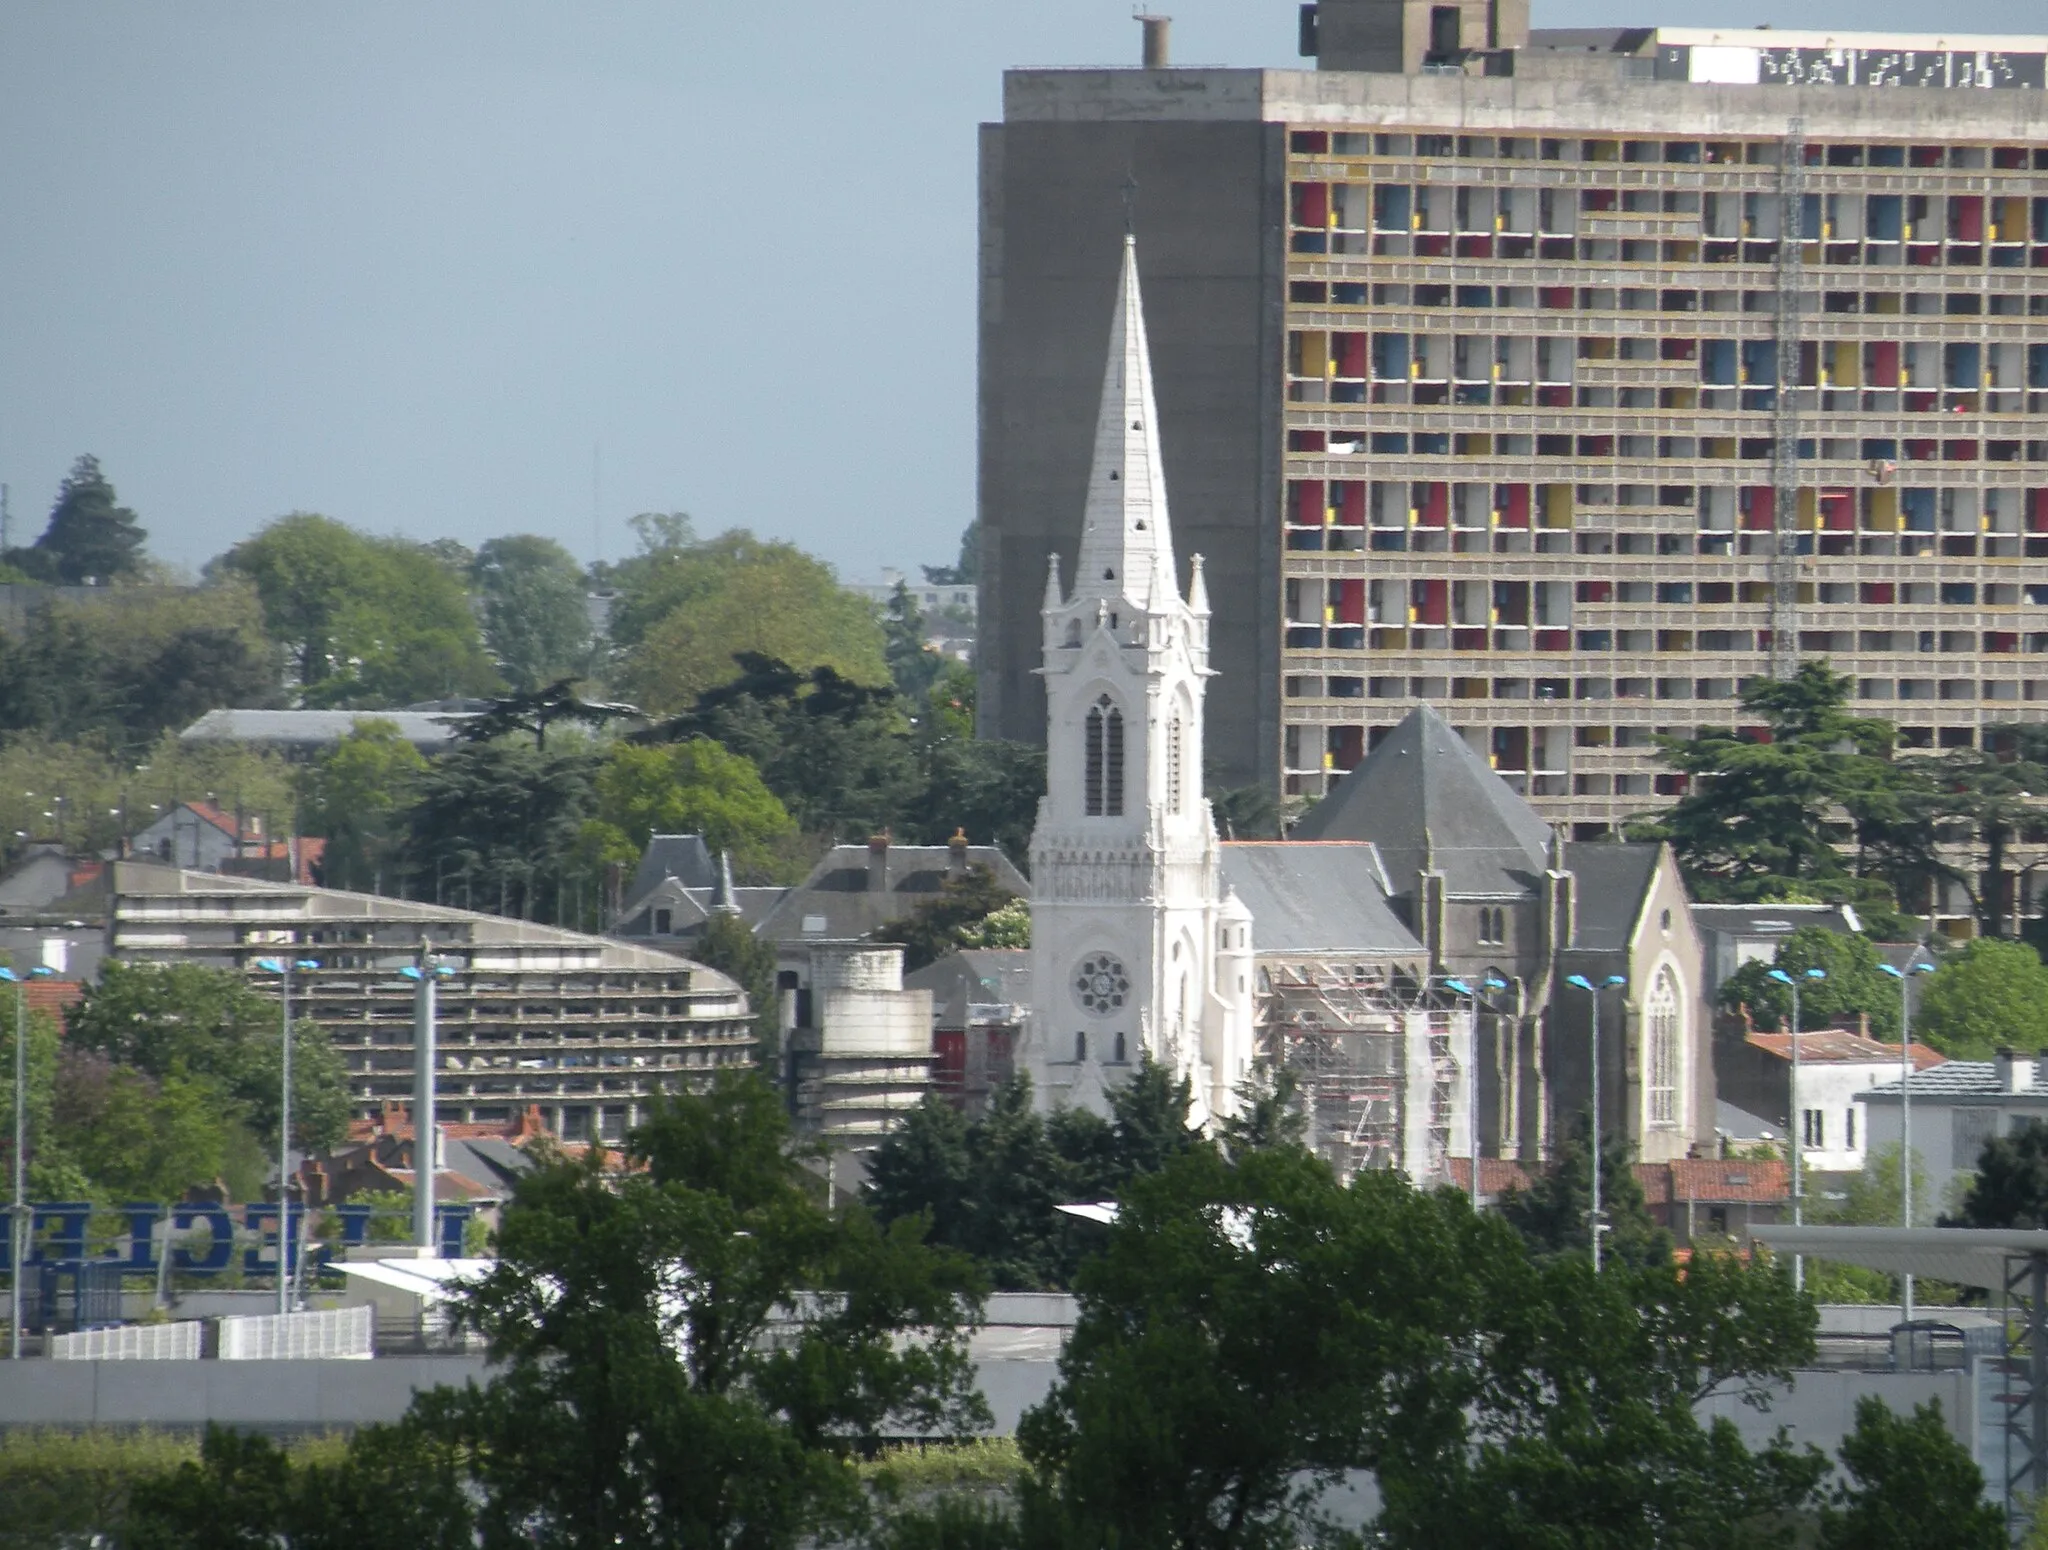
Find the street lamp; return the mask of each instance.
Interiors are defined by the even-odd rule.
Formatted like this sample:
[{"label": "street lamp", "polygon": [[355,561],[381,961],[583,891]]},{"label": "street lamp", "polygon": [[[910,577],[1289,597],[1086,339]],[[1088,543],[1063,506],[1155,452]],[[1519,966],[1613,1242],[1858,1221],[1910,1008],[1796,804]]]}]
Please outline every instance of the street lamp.
[{"label": "street lamp", "polygon": [[[1889,963],[1879,963],[1880,970],[1901,982],[1901,1175],[1902,1227],[1911,1227],[1913,1154],[1911,1139],[1910,1085],[1913,1069],[1910,1053],[1910,981],[1912,977],[1935,972],[1935,965],[1922,959],[1903,970]],[[1910,1322],[1913,1316],[1914,1281],[1911,1273],[1902,1276],[1902,1320]]]},{"label": "street lamp", "polygon": [[[26,1057],[25,978],[10,968],[0,967],[0,978],[16,986],[16,1017],[15,1021],[13,1186],[9,1220],[10,1270],[10,1359],[21,1358],[23,1307],[23,1276],[28,1246],[25,1187],[27,1062]],[[41,978],[53,973],[49,968],[38,966],[27,971],[26,978]]]},{"label": "street lamp", "polygon": [[1601,1100],[1600,991],[1608,988],[1625,986],[1624,976],[1610,975],[1597,986],[1583,975],[1570,975],[1565,982],[1588,992],[1591,1009],[1591,1217],[1592,1263],[1596,1274],[1601,1268],[1601,1234],[1605,1229],[1602,1219],[1601,1184],[1601,1135],[1602,1121]]},{"label": "street lamp", "polygon": [[[1777,968],[1770,969],[1768,977],[1790,987],[1792,999],[1792,1022],[1790,1042],[1790,1106],[1792,1123],[1788,1125],[1788,1147],[1791,1157],[1791,1189],[1793,1222],[1796,1227],[1802,1223],[1802,1159],[1807,1137],[1804,1122],[1804,1112],[1800,1108],[1800,1037],[1801,1029],[1800,992],[1802,980],[1823,980],[1828,977],[1823,969],[1813,966],[1797,977]],[[1803,1289],[1803,1256],[1794,1254],[1795,1287]]]},{"label": "street lamp", "polygon": [[423,1257],[431,1257],[436,1247],[434,1233],[434,1192],[437,1170],[438,1138],[436,1080],[437,1075],[436,982],[451,976],[452,969],[435,961],[428,942],[422,939],[417,964],[401,967],[400,974],[416,984],[415,1023],[414,1170],[415,1177],[414,1242]]},{"label": "street lamp", "polygon": [[289,1314],[290,1289],[288,1235],[289,1213],[288,1187],[290,1146],[292,1030],[290,977],[293,970],[309,971],[319,968],[317,960],[265,958],[257,961],[256,967],[280,977],[282,1008],[282,1063],[280,1112],[277,1288],[278,1314]]}]

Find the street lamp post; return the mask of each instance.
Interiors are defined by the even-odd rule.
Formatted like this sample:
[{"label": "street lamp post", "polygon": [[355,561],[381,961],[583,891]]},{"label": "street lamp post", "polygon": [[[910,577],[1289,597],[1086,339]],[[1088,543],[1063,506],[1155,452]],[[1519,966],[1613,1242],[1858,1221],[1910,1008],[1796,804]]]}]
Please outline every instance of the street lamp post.
[{"label": "street lamp post", "polygon": [[1602,1124],[1601,1089],[1600,990],[1623,986],[1626,982],[1621,975],[1610,975],[1597,986],[1583,975],[1570,975],[1566,983],[1588,992],[1591,1009],[1591,1194],[1590,1231],[1593,1269],[1597,1274],[1602,1264],[1601,1235],[1606,1228],[1602,1218],[1601,1137]]},{"label": "street lamp post", "polygon": [[[1910,1087],[1913,1071],[1910,1049],[1910,981],[1913,976],[1932,973],[1936,967],[1923,959],[1902,970],[1888,963],[1880,963],[1879,968],[1899,981],[1901,994],[1901,1180],[1902,1226],[1910,1228],[1912,1211],[1912,1179],[1914,1156],[1911,1140],[1911,1110]],[[1902,1321],[1911,1322],[1914,1311],[1914,1277],[1908,1273],[1902,1276]]]},{"label": "street lamp post", "polygon": [[292,1059],[291,974],[294,969],[305,971],[319,968],[317,961],[267,958],[257,961],[257,968],[279,976],[282,1002],[280,1118],[277,1253],[277,1311],[280,1316],[290,1312],[289,1158],[290,1150]]},{"label": "street lamp post", "polygon": [[[1792,1000],[1792,1024],[1790,1042],[1790,1122],[1788,1126],[1788,1145],[1791,1161],[1791,1189],[1793,1220],[1795,1227],[1802,1223],[1802,1156],[1805,1143],[1804,1116],[1800,1106],[1800,1040],[1801,1028],[1800,993],[1802,980],[1825,980],[1825,970],[1813,966],[1797,977],[1775,967],[1769,971],[1769,977],[1790,987]],[[1794,1254],[1795,1287],[1803,1289],[1803,1256]]]},{"label": "street lamp post", "polygon": [[436,1248],[434,1198],[438,1159],[437,1092],[437,981],[451,975],[451,968],[436,963],[429,943],[422,939],[416,964],[401,967],[400,974],[415,982],[415,1055],[414,1140],[414,1243],[422,1256],[431,1256]]},{"label": "street lamp post", "polygon": [[[10,968],[0,967],[0,977],[16,987],[16,1011],[14,1045],[14,1114],[12,1194],[9,1215],[10,1280],[10,1359],[21,1359],[23,1309],[23,1276],[28,1247],[25,1177],[27,1122],[26,1084],[27,1079],[25,999],[25,978]],[[45,977],[53,971],[39,965],[27,971],[27,977]]]},{"label": "street lamp post", "polygon": [[1481,992],[1495,992],[1509,988],[1507,982],[1496,975],[1489,974],[1483,979],[1481,990],[1476,990],[1463,980],[1456,978],[1445,978],[1446,988],[1470,1000],[1474,1015],[1471,1052],[1468,1062],[1468,1158],[1471,1201],[1475,1212],[1479,1210],[1482,1198],[1480,1178],[1481,1145],[1480,1126],[1478,1013],[1483,1009],[1495,1017],[1497,1034],[1499,1011],[1483,1001]]}]

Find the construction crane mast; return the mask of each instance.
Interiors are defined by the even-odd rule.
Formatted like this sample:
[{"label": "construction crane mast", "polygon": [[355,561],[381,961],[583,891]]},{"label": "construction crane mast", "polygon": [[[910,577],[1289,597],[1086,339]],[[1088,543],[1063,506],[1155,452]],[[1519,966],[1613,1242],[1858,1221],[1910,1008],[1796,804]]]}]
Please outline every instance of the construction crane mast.
[{"label": "construction crane mast", "polygon": [[1796,675],[1799,657],[1798,589],[1799,577],[1799,507],[1801,330],[1805,145],[1803,118],[1791,120],[1781,147],[1779,166],[1779,234],[1776,271],[1775,343],[1776,375],[1773,462],[1774,509],[1769,630],[1769,671],[1772,678],[1785,681]]}]

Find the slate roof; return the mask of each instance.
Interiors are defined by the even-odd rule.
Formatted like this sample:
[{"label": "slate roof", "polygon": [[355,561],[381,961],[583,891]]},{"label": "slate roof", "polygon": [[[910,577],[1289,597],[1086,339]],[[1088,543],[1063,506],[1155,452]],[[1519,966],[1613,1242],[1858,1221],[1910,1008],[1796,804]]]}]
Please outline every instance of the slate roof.
[{"label": "slate roof", "polygon": [[443,748],[455,739],[451,721],[463,719],[464,711],[428,714],[410,711],[216,709],[208,712],[179,734],[180,742],[207,743],[258,743],[301,748],[330,747],[348,736],[360,721],[379,720],[395,723],[402,739],[427,752]]},{"label": "slate roof", "polygon": [[962,949],[904,976],[905,990],[927,989],[933,993],[935,1020],[957,1011],[974,1016],[965,1009],[979,1007],[1028,1008],[1031,1002],[1031,952],[1027,949]]},{"label": "slate roof", "polygon": [[1784,935],[1801,928],[1819,926],[1840,933],[1861,932],[1862,926],[1852,907],[1844,905],[1820,904],[1757,903],[1695,904],[1692,910],[1699,930],[1750,936]]},{"label": "slate roof", "polygon": [[[804,883],[788,890],[758,923],[758,934],[780,943],[861,938],[937,895],[949,874],[953,856],[949,845],[890,845],[886,860],[885,887],[872,886],[877,880],[870,866],[871,847],[864,844],[837,845],[820,860]],[[967,863],[989,867],[999,885],[1022,897],[1029,898],[1030,884],[997,846],[967,846]]]},{"label": "slate roof", "polygon": [[626,895],[625,911],[631,911],[655,886],[672,876],[689,889],[709,889],[718,882],[718,862],[701,834],[653,834],[637,866]]},{"label": "slate roof", "polygon": [[[1926,1099],[2001,1099],[2048,1105],[2048,1086],[2039,1086],[2017,1093],[2007,1092],[2000,1079],[1997,1061],[1948,1060],[1934,1067],[1917,1071],[1912,1078],[1911,1093],[1916,1102]],[[1879,1084],[1857,1096],[1859,1100],[1889,1101],[1900,1096],[1903,1083],[1893,1081]]]},{"label": "slate roof", "polygon": [[1410,891],[1427,853],[1445,877],[1447,892],[1463,897],[1524,895],[1545,870],[1552,830],[1434,710],[1424,704],[1410,713],[1293,828],[1295,839],[1373,841],[1398,894]]},{"label": "slate roof", "polygon": [[1422,944],[1393,910],[1382,888],[1380,859],[1373,845],[1354,841],[1238,841],[1220,845],[1222,878],[1251,912],[1253,939],[1257,952],[1355,953],[1372,956],[1413,956],[1422,954]]},{"label": "slate roof", "polygon": [[1578,842],[1565,845],[1565,865],[1574,875],[1572,948],[1590,951],[1624,951],[1653,881],[1661,847],[1654,843]]}]

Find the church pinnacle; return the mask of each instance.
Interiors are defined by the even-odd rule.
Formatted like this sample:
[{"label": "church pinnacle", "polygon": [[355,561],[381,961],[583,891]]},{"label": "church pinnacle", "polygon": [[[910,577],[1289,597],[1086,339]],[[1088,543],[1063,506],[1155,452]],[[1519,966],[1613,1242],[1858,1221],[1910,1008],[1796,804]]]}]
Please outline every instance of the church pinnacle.
[{"label": "church pinnacle", "polygon": [[1124,598],[1141,607],[1154,607],[1167,600],[1156,595],[1162,588],[1175,601],[1178,595],[1166,494],[1157,431],[1157,416],[1133,236],[1126,236],[1098,418],[1073,597]]}]

